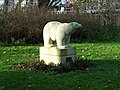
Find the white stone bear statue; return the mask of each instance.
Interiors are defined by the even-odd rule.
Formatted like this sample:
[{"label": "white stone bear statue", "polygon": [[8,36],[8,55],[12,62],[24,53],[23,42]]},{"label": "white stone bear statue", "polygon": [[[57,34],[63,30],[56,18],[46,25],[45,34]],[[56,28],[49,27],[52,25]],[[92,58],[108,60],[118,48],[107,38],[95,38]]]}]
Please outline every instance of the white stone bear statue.
[{"label": "white stone bear statue", "polygon": [[70,45],[68,45],[70,41],[70,38],[71,34],[72,34],[78,29],[81,27],[82,27],[82,25],[76,22],[67,23],[63,23],[56,21],[50,21],[52,22],[48,22],[44,27],[43,32],[44,46],[45,47],[51,47],[56,46],[56,45],[52,43],[55,41],[57,45],[57,48],[62,49],[64,49],[68,47]]}]

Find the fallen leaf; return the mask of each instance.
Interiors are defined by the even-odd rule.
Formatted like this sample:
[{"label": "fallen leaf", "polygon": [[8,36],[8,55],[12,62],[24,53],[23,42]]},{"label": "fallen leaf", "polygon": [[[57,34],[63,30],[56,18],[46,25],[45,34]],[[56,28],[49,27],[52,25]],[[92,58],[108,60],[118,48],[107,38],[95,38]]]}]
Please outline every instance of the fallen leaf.
[{"label": "fallen leaf", "polygon": [[0,90],[4,89],[6,87],[4,86],[0,86]]},{"label": "fallen leaf", "polygon": [[28,85],[29,88],[33,86],[32,85]]},{"label": "fallen leaf", "polygon": [[32,77],[28,77],[28,79],[32,79]]},{"label": "fallen leaf", "polygon": [[112,83],[112,80],[108,80],[108,83]]}]

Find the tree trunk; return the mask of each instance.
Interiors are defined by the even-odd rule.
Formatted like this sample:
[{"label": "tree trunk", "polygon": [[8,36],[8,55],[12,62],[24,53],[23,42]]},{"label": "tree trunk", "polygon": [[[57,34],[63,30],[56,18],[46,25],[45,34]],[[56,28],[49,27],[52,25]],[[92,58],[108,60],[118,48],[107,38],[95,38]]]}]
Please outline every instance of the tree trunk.
[{"label": "tree trunk", "polygon": [[8,0],[4,0],[4,12],[6,13],[8,10]]},{"label": "tree trunk", "polygon": [[38,0],[35,0],[35,5],[38,6]]}]

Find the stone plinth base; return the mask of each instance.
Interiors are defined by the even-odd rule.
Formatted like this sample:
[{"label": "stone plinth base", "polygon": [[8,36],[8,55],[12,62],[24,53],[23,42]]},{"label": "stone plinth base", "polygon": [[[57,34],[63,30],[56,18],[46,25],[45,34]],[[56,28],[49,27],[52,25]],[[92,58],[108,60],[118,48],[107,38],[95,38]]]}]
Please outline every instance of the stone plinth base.
[{"label": "stone plinth base", "polygon": [[55,65],[62,63],[60,64],[64,64],[68,62],[73,62],[75,58],[76,51],[75,48],[70,47],[70,48],[63,49],[59,49],[55,47],[48,48],[44,47],[40,47],[40,62],[42,60],[47,64],[51,63],[51,62],[55,64],[57,64]]}]

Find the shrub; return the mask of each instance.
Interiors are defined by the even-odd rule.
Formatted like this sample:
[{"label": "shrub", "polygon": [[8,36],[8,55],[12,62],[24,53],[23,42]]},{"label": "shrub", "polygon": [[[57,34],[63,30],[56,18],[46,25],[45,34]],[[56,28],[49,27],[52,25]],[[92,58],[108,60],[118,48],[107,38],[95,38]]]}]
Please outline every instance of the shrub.
[{"label": "shrub", "polygon": [[[75,21],[82,24],[83,28],[80,30],[74,33],[71,38],[72,38],[73,41],[81,41],[79,42],[86,41],[96,41],[113,40],[119,40],[120,38],[119,36],[120,32],[119,28],[116,28],[117,30],[114,29],[114,31],[110,28],[102,27],[100,20],[101,19],[97,16],[99,15],[85,14],[78,14],[74,13],[70,14],[53,14],[47,11],[48,10],[44,7],[36,8],[38,7],[34,7],[32,8],[26,8],[22,10],[21,9],[17,10],[17,9],[10,12],[5,12],[7,13],[1,12],[0,17],[0,41],[10,44],[11,42],[11,37],[15,39],[15,40],[19,40],[24,38],[25,39],[25,43],[31,44],[35,44],[38,43],[43,42],[43,36],[42,31],[45,24],[50,21],[51,21],[70,22]],[[115,35],[116,33],[117,35],[117,36]]]}]

